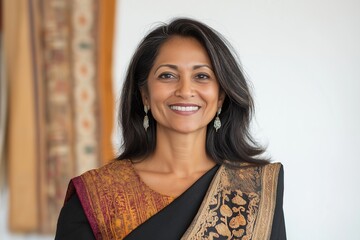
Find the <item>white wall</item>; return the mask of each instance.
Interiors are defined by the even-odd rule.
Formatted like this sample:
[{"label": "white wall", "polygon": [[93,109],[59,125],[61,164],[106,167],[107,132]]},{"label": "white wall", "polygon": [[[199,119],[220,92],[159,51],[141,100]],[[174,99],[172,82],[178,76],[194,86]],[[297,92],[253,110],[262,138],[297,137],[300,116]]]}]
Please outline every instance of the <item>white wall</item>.
[{"label": "white wall", "polygon": [[117,33],[114,71],[116,90],[118,94],[127,64],[137,44],[144,35],[156,22],[165,21],[176,16],[194,17],[210,25],[225,35],[238,51],[247,74],[254,84],[256,105],[255,133],[261,142],[269,144],[268,150],[274,160],[283,162],[285,169],[285,209],[288,239],[295,240],[313,239],[317,240],[360,239],[360,173],[360,23],[360,1],[354,0],[272,0],[196,0],[171,1],[167,0],[121,0],[118,5]]}]

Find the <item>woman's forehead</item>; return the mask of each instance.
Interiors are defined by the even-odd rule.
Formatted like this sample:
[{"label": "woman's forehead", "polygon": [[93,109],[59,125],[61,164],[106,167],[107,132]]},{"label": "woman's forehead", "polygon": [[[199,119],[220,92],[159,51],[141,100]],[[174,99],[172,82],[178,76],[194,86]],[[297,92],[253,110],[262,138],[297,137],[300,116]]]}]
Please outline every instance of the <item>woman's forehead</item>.
[{"label": "woman's forehead", "polygon": [[195,65],[207,65],[211,67],[211,62],[206,50],[200,42],[194,38],[190,37],[186,37],[174,36],[168,40],[160,47],[159,52],[156,58],[154,64],[154,68],[162,64],[174,65],[181,64],[188,64],[192,66]]}]

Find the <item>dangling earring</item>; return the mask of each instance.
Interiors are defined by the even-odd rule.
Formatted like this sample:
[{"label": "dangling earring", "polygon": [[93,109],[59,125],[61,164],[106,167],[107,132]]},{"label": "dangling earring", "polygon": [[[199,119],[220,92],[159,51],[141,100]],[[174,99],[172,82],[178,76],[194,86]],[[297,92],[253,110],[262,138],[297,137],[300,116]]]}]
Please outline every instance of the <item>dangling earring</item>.
[{"label": "dangling earring", "polygon": [[219,117],[219,115],[221,112],[221,107],[220,107],[217,112],[217,115],[214,121],[214,127],[217,133],[218,130],[221,126],[221,121]]},{"label": "dangling earring", "polygon": [[148,108],[145,104],[144,106],[144,110],[145,114],[143,122],[143,126],[145,130],[146,132],[149,126],[149,119],[147,114],[148,112]]}]

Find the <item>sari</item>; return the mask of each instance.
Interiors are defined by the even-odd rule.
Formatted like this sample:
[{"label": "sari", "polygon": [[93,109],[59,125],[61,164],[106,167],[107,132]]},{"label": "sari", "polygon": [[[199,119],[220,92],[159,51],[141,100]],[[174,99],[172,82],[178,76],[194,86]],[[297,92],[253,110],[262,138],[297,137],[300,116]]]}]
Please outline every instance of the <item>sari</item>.
[{"label": "sari", "polygon": [[175,198],[158,193],[149,188],[138,176],[129,160],[113,162],[99,169],[90,171],[71,180],[65,200],[65,204],[59,217],[56,239],[123,239],[127,240],[142,239],[238,239],[286,239],[284,219],[282,208],[283,172],[281,164],[274,163],[261,166],[252,164],[244,163],[234,169],[223,165],[217,165],[206,173],[181,195]]}]

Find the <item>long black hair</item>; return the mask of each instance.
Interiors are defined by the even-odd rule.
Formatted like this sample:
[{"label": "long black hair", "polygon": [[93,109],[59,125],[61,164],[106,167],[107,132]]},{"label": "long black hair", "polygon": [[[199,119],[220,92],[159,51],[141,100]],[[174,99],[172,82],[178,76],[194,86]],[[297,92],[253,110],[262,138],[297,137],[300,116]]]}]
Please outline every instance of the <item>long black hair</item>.
[{"label": "long black hair", "polygon": [[216,132],[213,126],[213,120],[208,124],[206,140],[206,152],[217,163],[229,163],[246,162],[263,164],[269,162],[259,156],[266,150],[258,145],[249,132],[249,127],[254,106],[249,87],[236,57],[227,41],[218,33],[207,25],[192,19],[178,18],[167,24],[162,24],[146,35],[139,45],[129,65],[122,92],[120,105],[119,118],[123,136],[122,152],[116,159],[141,159],[148,156],[154,152],[156,145],[156,122],[149,111],[148,115],[150,125],[146,132],[143,127],[144,109],[140,89],[146,86],[149,73],[161,47],[168,39],[174,36],[191,37],[200,42],[207,51],[220,87],[224,92],[226,96],[223,103],[220,116],[222,127]]}]

